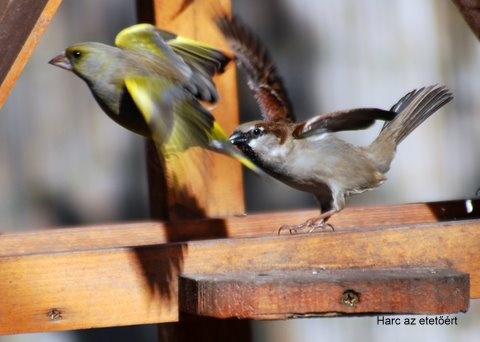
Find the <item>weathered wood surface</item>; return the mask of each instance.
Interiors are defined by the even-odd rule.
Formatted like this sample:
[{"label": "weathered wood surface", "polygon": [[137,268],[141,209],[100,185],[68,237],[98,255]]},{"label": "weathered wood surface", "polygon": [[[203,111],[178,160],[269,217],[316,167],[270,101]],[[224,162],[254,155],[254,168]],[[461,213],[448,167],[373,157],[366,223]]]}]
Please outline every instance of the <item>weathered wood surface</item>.
[{"label": "weathered wood surface", "polygon": [[262,272],[241,272],[194,274],[185,274],[180,277],[179,292],[179,310],[188,314],[221,318],[260,319],[285,319],[299,317],[326,316],[342,314],[376,314],[380,313],[397,314],[443,314],[467,311],[469,304],[469,279],[468,274],[448,269],[399,267],[389,269],[365,268],[343,269],[316,269],[274,270]]},{"label": "weathered wood surface", "polygon": [[[251,237],[276,235],[281,225],[299,223],[318,214],[318,210],[298,210],[227,217],[214,219],[186,220],[174,222],[152,221],[124,223],[115,223],[92,226],[74,227],[17,233],[0,234],[0,256],[7,256],[61,252],[69,252],[92,249],[153,245],[166,243],[192,240],[215,239],[226,237]],[[333,216],[330,221],[335,228],[335,232],[339,232],[355,230],[370,230],[388,226],[415,225],[429,223],[480,219],[480,200],[454,201],[349,208]]]},{"label": "weathered wood surface", "polygon": [[[147,148],[148,158],[150,202],[152,217],[173,220],[189,217],[195,218],[236,215],[244,213],[242,170],[240,164],[231,158],[215,153],[196,148],[190,149],[179,156],[184,160],[196,160],[201,162],[194,165],[188,165],[188,176],[177,178],[174,182],[171,174],[162,172],[162,162],[158,160],[155,149],[150,146]],[[137,0],[137,9],[139,20],[143,22],[148,21],[163,29],[188,37],[227,51],[227,45],[212,20],[214,4],[228,13],[231,7],[230,0],[220,0],[215,2],[203,1]],[[238,107],[235,66],[231,63],[223,74],[214,78],[220,97],[219,102],[213,106],[208,106],[217,121],[227,134],[232,133],[238,124]],[[170,170],[170,163],[167,159],[166,169]]]},{"label": "weathered wood surface", "polygon": [[21,73],[44,31],[50,22],[62,0],[16,0],[14,1],[4,1],[0,2],[0,45],[1,49],[0,66],[0,108],[2,107],[7,97]]},{"label": "weathered wood surface", "polygon": [[[262,214],[217,220],[175,222],[175,229],[179,229],[176,243],[166,243],[168,225],[150,222],[127,225],[74,228],[70,234],[68,230],[53,230],[22,234],[0,234],[0,291],[2,298],[0,309],[0,333],[61,330],[150,323],[175,322],[179,320],[178,299],[178,275],[183,274],[243,272],[268,272],[272,270],[332,269],[351,268],[431,267],[452,269],[470,274],[470,297],[480,298],[480,222],[478,218],[478,201],[473,202],[474,211],[468,213],[462,201],[449,204],[417,204],[389,207],[348,209],[336,216],[335,232],[276,236],[276,227],[304,217],[314,211],[290,213]],[[195,235],[196,229],[215,232],[209,237],[214,237],[220,231],[226,231],[230,237],[205,240],[203,234]],[[438,223],[446,217],[458,219]],[[374,222],[383,222],[383,227]]]}]

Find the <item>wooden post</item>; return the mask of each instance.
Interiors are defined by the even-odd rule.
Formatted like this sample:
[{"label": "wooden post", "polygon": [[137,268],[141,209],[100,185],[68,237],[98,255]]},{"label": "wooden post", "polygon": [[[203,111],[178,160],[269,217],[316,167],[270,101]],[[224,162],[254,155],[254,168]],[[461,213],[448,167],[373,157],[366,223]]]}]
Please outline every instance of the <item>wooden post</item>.
[{"label": "wooden post", "polygon": [[[191,149],[185,152],[198,160],[208,160],[207,170],[191,177],[180,184],[172,184],[169,180],[168,161],[160,160],[152,142],[147,142],[147,165],[149,184],[150,209],[152,218],[173,220],[196,217],[224,217],[244,213],[243,191],[241,169],[239,163],[224,156],[198,149]],[[212,21],[212,3],[205,1],[137,0],[137,14],[140,22],[148,21],[160,28],[204,42],[212,46],[227,49],[226,45]],[[221,340],[238,341],[248,341],[252,338],[248,321],[230,320],[219,320],[211,318],[198,318],[186,321],[185,318],[178,323],[160,325],[159,331],[160,340],[201,341]],[[232,132],[238,123],[238,106],[236,88],[235,68],[231,65],[225,73],[215,79],[220,96],[220,101],[211,112],[226,132]],[[217,3],[226,11],[231,11],[230,0],[222,0]],[[167,235],[173,236],[176,232],[171,232]]]},{"label": "wooden post", "polygon": [[[205,172],[198,172],[191,170],[190,178],[180,185],[165,181],[165,176],[161,168],[163,161],[159,161],[153,146],[147,147],[148,157],[150,202],[152,217],[157,218],[180,219],[196,217],[221,217],[244,214],[243,193],[241,167],[237,161],[224,156],[196,148],[190,149],[186,153],[194,158],[208,161]],[[193,2],[189,1],[149,0],[137,0],[138,16],[140,22],[150,21],[160,28],[191,38],[201,41],[215,47],[223,48],[227,51],[227,46],[212,21],[212,3],[205,1]],[[214,79],[220,94],[220,100],[211,111],[226,132],[232,132],[238,123],[238,106],[236,90],[235,68],[231,64],[224,73]],[[218,3],[226,11],[230,10],[230,2],[223,0]]]}]

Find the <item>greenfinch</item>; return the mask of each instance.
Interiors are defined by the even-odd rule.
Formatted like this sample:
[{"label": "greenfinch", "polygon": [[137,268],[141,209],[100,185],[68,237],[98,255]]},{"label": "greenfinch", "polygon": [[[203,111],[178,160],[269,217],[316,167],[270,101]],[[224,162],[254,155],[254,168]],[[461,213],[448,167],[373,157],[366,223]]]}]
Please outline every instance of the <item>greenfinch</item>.
[{"label": "greenfinch", "polygon": [[259,170],[254,164],[230,143],[228,137],[212,115],[199,101],[214,103],[218,100],[218,93],[212,78],[216,74],[222,73],[231,58],[220,51],[204,44],[163,31],[149,24],[137,24],[121,30],[115,38],[115,46],[94,42],[77,43],[67,48],[64,52],[50,60],[50,64],[71,71],[86,82],[96,100],[104,112],[117,123],[129,130],[154,140],[158,151],[168,158],[172,154],[184,151],[193,146],[197,146],[225,154],[233,157],[252,170]]}]

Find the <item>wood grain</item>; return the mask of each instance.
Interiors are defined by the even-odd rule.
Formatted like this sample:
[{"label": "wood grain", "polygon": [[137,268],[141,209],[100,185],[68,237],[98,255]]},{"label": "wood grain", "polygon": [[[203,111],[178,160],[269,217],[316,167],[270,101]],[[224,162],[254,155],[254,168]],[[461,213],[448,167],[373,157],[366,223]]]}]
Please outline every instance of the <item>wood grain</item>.
[{"label": "wood grain", "polygon": [[[152,217],[173,220],[179,219],[224,216],[243,214],[245,209],[243,201],[243,189],[241,167],[237,161],[222,155],[197,148],[192,148],[178,156],[185,161],[196,160],[194,167],[188,166],[188,177],[184,175],[176,178],[171,173],[171,160],[166,161],[166,173],[161,171],[162,163],[157,157],[153,148],[149,147],[148,152],[149,186]],[[137,0],[139,21],[151,21],[158,27],[202,42],[218,48],[226,48],[226,44],[221,35],[214,25],[212,19],[212,1],[172,1],[166,0],[144,1]],[[238,108],[235,67],[232,62],[223,74],[214,78],[221,99],[213,108],[209,108],[228,136],[238,124]],[[215,3],[228,13],[230,9],[230,0],[222,0]]]},{"label": "wood grain", "polygon": [[[147,147],[147,162],[150,208],[151,217],[155,219],[168,219],[172,221],[188,218],[222,217],[244,213],[243,186],[241,168],[240,164],[234,160],[221,155],[196,148],[181,153],[179,163],[184,163],[184,173],[175,172],[174,159],[159,159],[151,142]],[[139,21],[147,21],[155,24],[159,27],[203,42],[218,48],[226,45],[211,19],[213,4],[220,6],[228,13],[230,9],[230,0],[202,1],[137,0],[137,10]],[[249,322],[204,320],[201,324],[184,322],[159,327],[160,340],[191,341],[193,336],[195,341],[227,340],[247,342],[251,340]],[[210,110],[228,136],[238,124],[238,109],[235,68],[231,64],[225,73],[214,79],[220,95],[220,101]],[[168,241],[175,240],[178,235],[176,228],[171,226],[165,230]],[[224,238],[227,234],[222,224],[217,224],[215,232]],[[196,234],[200,238],[206,238]]]},{"label": "wood grain", "polygon": [[274,270],[263,272],[236,272],[207,274],[185,274],[180,277],[179,290],[179,310],[188,314],[221,318],[257,319],[282,319],[343,314],[347,313],[362,314],[372,313],[395,314],[441,314],[466,312],[469,305],[469,275],[449,269],[400,267],[388,269],[316,269]]},{"label": "wood grain", "polygon": [[16,0],[14,1],[3,1],[0,5],[0,44],[1,48],[0,69],[0,108],[2,107],[7,97],[21,73],[46,28],[56,12],[62,0]]},{"label": "wood grain", "polygon": [[[117,223],[89,226],[69,227],[28,232],[0,234],[0,257],[59,252],[70,252],[93,249],[155,245],[181,241],[245,237],[276,236],[280,225],[299,223],[318,214],[316,210],[304,210],[254,214],[213,219],[185,220],[175,222],[151,221],[124,223]],[[336,232],[359,230],[363,231],[396,226],[413,226],[429,223],[480,219],[480,200],[458,200],[452,201],[366,207],[348,208],[335,215],[331,220]],[[469,212],[470,205],[473,209]],[[466,206],[467,201],[471,204]]]},{"label": "wood grain", "polygon": [[[470,297],[480,298],[480,223],[477,219],[431,223],[422,223],[386,228],[349,230],[293,236],[268,235],[264,236],[180,242],[148,246],[145,240],[142,246],[116,247],[67,251],[57,251],[11,255],[0,258],[0,292],[3,298],[0,307],[0,333],[47,331],[178,321],[178,278],[179,274],[245,272],[269,272],[273,270],[327,270],[343,268],[356,268],[361,269],[401,267],[432,267],[453,269],[470,274]],[[111,238],[120,244],[113,230]],[[50,317],[62,317],[54,321]]]}]

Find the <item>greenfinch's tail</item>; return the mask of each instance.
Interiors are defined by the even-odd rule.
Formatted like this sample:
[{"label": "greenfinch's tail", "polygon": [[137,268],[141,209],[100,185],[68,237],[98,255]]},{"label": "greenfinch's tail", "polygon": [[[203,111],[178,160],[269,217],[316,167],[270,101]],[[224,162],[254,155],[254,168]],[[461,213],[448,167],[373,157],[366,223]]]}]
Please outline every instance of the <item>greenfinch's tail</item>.
[{"label": "greenfinch's tail", "polygon": [[243,165],[254,172],[259,175],[265,175],[265,173],[253,162],[240,151],[231,143],[223,130],[220,125],[216,122],[214,122],[210,135],[210,142],[209,146],[211,150],[230,156],[238,161]]}]

